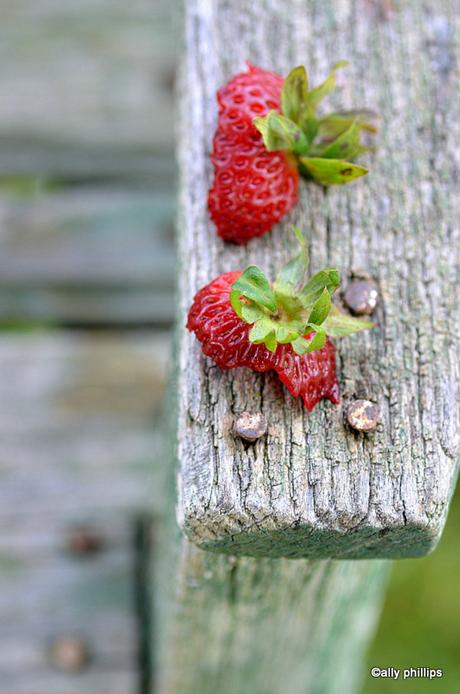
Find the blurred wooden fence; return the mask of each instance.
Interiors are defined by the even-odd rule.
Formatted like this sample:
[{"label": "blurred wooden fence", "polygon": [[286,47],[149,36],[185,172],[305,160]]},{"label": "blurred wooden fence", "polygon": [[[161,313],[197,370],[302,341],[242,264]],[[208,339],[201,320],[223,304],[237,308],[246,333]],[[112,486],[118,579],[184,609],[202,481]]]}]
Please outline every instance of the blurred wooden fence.
[{"label": "blurred wooden fence", "polygon": [[148,690],[149,662],[143,643],[143,547],[149,544],[149,522],[144,515],[156,493],[152,472],[160,435],[155,423],[168,362],[168,328],[172,318],[175,257],[172,234],[174,187],[172,100],[178,18],[167,1],[84,0],[76,4],[47,0],[7,0],[3,2],[0,36],[0,324],[0,410],[0,518],[0,694],[131,694]]}]

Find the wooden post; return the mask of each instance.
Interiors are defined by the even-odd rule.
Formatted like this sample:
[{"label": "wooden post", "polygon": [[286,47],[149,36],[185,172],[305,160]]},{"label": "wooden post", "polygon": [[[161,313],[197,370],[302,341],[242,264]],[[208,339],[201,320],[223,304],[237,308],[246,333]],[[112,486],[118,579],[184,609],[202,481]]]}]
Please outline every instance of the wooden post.
[{"label": "wooden post", "polygon": [[[181,167],[179,317],[177,400],[179,478],[178,521],[188,540],[181,539],[170,520],[170,533],[158,549],[159,562],[157,679],[160,694],[223,692],[261,694],[355,692],[360,678],[363,652],[377,618],[386,564],[374,559],[419,556],[434,548],[443,528],[456,471],[458,404],[458,348],[453,337],[458,300],[453,290],[458,242],[459,198],[453,195],[459,123],[451,26],[455,15],[452,1],[388,3],[359,0],[188,0],[186,20],[186,58],[182,69],[180,163]],[[383,125],[371,174],[351,186],[327,190],[304,184],[299,204],[285,223],[244,248],[225,245],[217,238],[207,212],[206,196],[211,178],[210,144],[216,121],[215,90],[248,60],[284,74],[296,64],[305,64],[314,80],[323,78],[331,64],[344,57],[351,60],[340,105],[368,105],[381,113]],[[241,268],[254,261],[271,272],[292,254],[288,223],[298,224],[311,238],[312,271],[335,264],[345,280],[364,271],[377,281],[381,297],[377,314],[378,330],[344,339],[337,349],[343,405],[357,397],[377,401],[384,417],[377,431],[371,435],[354,434],[343,425],[343,409],[323,402],[311,415],[270,376],[242,370],[224,373],[202,356],[198,343],[184,328],[186,312],[197,289],[221,272]],[[246,449],[231,433],[234,418],[245,410],[264,413],[269,423],[267,438]]]}]

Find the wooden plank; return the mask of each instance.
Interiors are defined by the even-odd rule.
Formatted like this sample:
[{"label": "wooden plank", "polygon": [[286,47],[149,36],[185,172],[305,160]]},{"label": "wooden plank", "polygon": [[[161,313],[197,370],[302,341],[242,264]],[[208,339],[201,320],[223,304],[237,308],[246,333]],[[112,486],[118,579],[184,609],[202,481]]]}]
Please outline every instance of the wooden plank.
[{"label": "wooden plank", "polygon": [[173,291],[175,260],[171,224],[174,214],[173,195],[153,194],[148,189],[101,185],[89,187],[78,186],[29,198],[4,194],[0,201],[0,320],[32,320],[84,324],[103,324],[170,323],[174,314]]},{"label": "wooden plank", "polygon": [[5,677],[2,682],[6,692],[17,694],[80,694],[84,692],[90,694],[97,694],[108,690],[112,694],[137,694],[137,682],[138,676],[135,671],[121,671],[111,668],[110,670],[87,673],[80,673],[70,679],[67,674],[57,673],[45,673],[35,672],[31,675],[27,674],[13,677]]},{"label": "wooden plank", "polygon": [[[454,290],[459,264],[459,197],[456,193],[457,125],[460,121],[454,67],[459,48],[451,39],[460,19],[453,2],[403,3],[385,19],[377,21],[371,5],[365,2],[284,2],[282,10],[270,0],[209,3],[199,0],[189,2],[187,30],[188,51],[181,151],[182,214],[179,264],[188,270],[180,273],[179,480],[178,520],[189,538],[204,549],[234,554],[325,558],[402,557],[423,555],[437,544],[446,516],[457,467],[459,407],[459,349],[453,326],[458,324],[459,306]],[[339,341],[337,352],[343,405],[361,396],[379,403],[383,424],[371,435],[353,434],[343,424],[343,409],[324,402],[310,415],[269,375],[255,374],[243,369],[224,373],[203,357],[197,340],[184,329],[185,316],[195,291],[222,272],[256,263],[271,273],[293,253],[288,222],[244,248],[225,245],[216,236],[204,202],[210,182],[209,142],[216,123],[215,91],[228,77],[242,68],[245,59],[286,74],[290,66],[304,62],[318,80],[332,63],[345,56],[353,62],[340,101],[346,108],[360,102],[378,110],[384,122],[371,174],[351,186],[323,190],[313,184],[302,185],[300,201],[289,220],[311,235],[312,272],[329,265],[338,267],[345,283],[359,267],[373,275],[382,295],[376,315],[378,329]],[[268,437],[247,449],[231,435],[233,419],[244,410],[263,412],[269,422]],[[328,37],[306,43],[305,36]]]},{"label": "wooden plank", "polygon": [[[298,694],[303,691],[313,694],[357,694],[363,674],[363,656],[375,630],[390,563],[376,560],[346,561],[256,558],[219,555],[199,549],[181,535],[175,518],[174,438],[172,430],[169,440],[164,437],[160,454],[164,462],[164,479],[160,485],[165,499],[164,511],[156,525],[152,572],[154,583],[152,595],[155,632],[150,636],[155,677],[151,692],[165,694],[213,694],[217,691],[223,694]],[[171,428],[175,386],[174,382],[163,412]]]},{"label": "wooden plank", "polygon": [[74,148],[81,149],[78,159],[81,165],[85,152],[91,165],[96,167],[98,154],[102,155],[101,167],[113,147],[118,154],[117,161],[123,171],[123,151],[130,167],[145,171],[143,163],[148,154],[169,152],[173,142],[172,113],[172,91],[177,43],[169,38],[173,32],[175,7],[164,0],[158,0],[153,4],[144,0],[129,4],[118,2],[109,3],[98,0],[80,3],[77,11],[64,7],[64,3],[42,1],[29,6],[25,2],[7,2],[2,4],[2,25],[0,31],[0,55],[2,63],[0,90],[12,96],[0,104],[0,143],[12,139],[22,143],[17,152],[9,147],[7,160],[2,157],[0,171],[9,174],[13,171],[40,171],[34,157],[27,161],[25,144],[34,151],[41,150],[48,169],[59,165],[59,151],[52,146],[46,151],[47,143],[61,144],[61,153],[67,149],[67,163]]},{"label": "wooden plank", "polygon": [[102,180],[109,178],[113,180],[139,180],[142,184],[149,183],[154,190],[171,191],[174,185],[175,170],[172,152],[168,149],[160,153],[147,151],[143,148],[133,149],[120,143],[103,147],[93,144],[69,143],[64,140],[48,139],[42,138],[38,141],[7,134],[2,136],[0,132],[0,149],[2,153],[0,165],[0,173],[1,177],[20,176],[36,176],[40,178],[75,181]]},{"label": "wooden plank", "polygon": [[[458,415],[454,386],[458,371],[458,353],[446,326],[455,324],[456,300],[449,288],[455,270],[452,238],[458,234],[458,200],[453,194],[453,138],[458,120],[453,74],[442,73],[429,47],[435,22],[459,21],[452,17],[453,2],[401,3],[387,18],[375,4],[357,0],[288,0],[282,4],[266,0],[188,0],[181,131],[180,306],[177,379],[170,386],[178,406],[179,522],[190,541],[179,535],[170,499],[157,552],[156,649],[158,688],[162,693],[285,694],[355,694],[359,689],[364,650],[376,623],[388,564],[374,557],[419,555],[433,546],[443,526],[455,470],[455,425]],[[252,374],[246,370],[223,373],[202,356],[196,340],[184,331],[185,315],[196,290],[218,274],[256,262],[272,271],[293,253],[286,223],[244,248],[227,247],[217,239],[205,205],[211,174],[209,147],[216,120],[215,89],[248,60],[283,73],[296,64],[306,63],[311,73],[321,78],[331,64],[344,56],[352,60],[351,84],[340,97],[346,107],[358,102],[380,109],[385,124],[372,174],[348,189],[324,191],[311,185],[303,187],[300,203],[289,219],[311,234],[312,270],[336,264],[346,280],[358,267],[375,276],[382,294],[375,331],[344,340],[337,350],[344,405],[356,396],[377,400],[383,412],[383,426],[367,438],[344,431],[342,408],[323,403],[310,415],[269,375]],[[246,449],[231,435],[233,419],[244,410],[264,413],[269,423],[268,439]],[[329,558],[373,557],[359,561],[334,561]],[[173,497],[173,481],[165,480],[165,487]],[[455,50],[449,43],[436,54]]]},{"label": "wooden plank", "polygon": [[134,669],[137,650],[137,632],[136,617],[133,607],[134,579],[134,547],[132,542],[126,544],[122,551],[109,549],[92,558],[80,559],[61,553],[44,554],[38,559],[31,558],[29,552],[22,555],[2,552],[0,560],[2,568],[0,607],[1,620],[0,631],[0,673],[37,670],[50,666],[48,651],[51,643],[59,637],[77,634],[87,645],[99,667],[109,667],[115,664],[121,669]]},{"label": "wooden plank", "polygon": [[0,371],[2,378],[0,433],[0,474],[2,481],[0,496],[0,514],[4,523],[39,514],[59,514],[73,521],[96,509],[138,511],[150,506],[152,496],[160,501],[154,478],[148,488],[144,483],[152,466],[159,468],[161,462],[155,454],[160,434],[152,424],[161,401],[167,364],[169,339],[167,335],[146,332],[137,334],[92,336],[79,333],[3,335],[0,345]]},{"label": "wooden plank", "polygon": [[[151,471],[159,436],[155,423],[164,384],[169,342],[167,334],[146,331],[127,334],[45,333],[3,334],[0,343],[0,374],[2,385],[0,400],[0,519],[0,690],[22,694],[70,694],[83,691],[93,694],[104,691],[134,694],[139,691],[141,631],[139,608],[140,574],[136,527],[154,497],[161,503],[161,497]],[[50,647],[60,639],[78,638],[90,655],[81,671],[60,672],[50,654]],[[83,529],[97,537],[100,550],[86,553],[75,551],[74,533]]]},{"label": "wooden plank", "polygon": [[[122,681],[126,692],[137,692],[138,672],[139,626],[134,608],[136,551],[134,527],[129,514],[122,517],[112,509],[106,511],[99,509],[90,516],[81,509],[70,523],[72,513],[54,508],[49,515],[38,514],[32,509],[28,516],[34,527],[28,529],[14,518],[2,526],[0,538],[0,685],[15,693],[28,691],[39,694],[51,691],[76,691],[77,681],[85,682],[87,694],[98,693],[101,680],[114,692]],[[88,660],[79,668],[61,672],[50,655],[52,646],[63,639],[76,639],[88,653]],[[100,551],[84,555],[71,551],[70,539],[73,532],[83,526],[100,538]]]},{"label": "wooden plank", "polygon": [[187,568],[181,575],[179,598],[168,652],[160,652],[165,661],[160,664],[158,687],[161,692],[179,694],[197,692],[208,694],[218,691],[228,694],[276,694],[280,693],[337,694],[341,692],[357,692],[363,675],[362,658],[378,618],[385,576],[381,562],[302,562],[300,566],[292,560],[212,557],[189,544],[182,558]]}]

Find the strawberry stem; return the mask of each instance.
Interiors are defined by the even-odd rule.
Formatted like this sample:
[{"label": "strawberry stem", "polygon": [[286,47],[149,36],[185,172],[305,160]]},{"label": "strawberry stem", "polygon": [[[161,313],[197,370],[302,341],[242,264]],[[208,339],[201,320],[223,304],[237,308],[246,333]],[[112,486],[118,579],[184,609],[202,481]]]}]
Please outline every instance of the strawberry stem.
[{"label": "strawberry stem", "polygon": [[309,261],[306,241],[300,230],[294,227],[294,231],[300,247],[299,253],[281,268],[272,287],[261,269],[257,266],[250,265],[231,286],[230,301],[236,314],[252,327],[249,333],[249,340],[255,344],[264,344],[268,350],[275,352],[279,344],[291,344],[296,353],[303,354],[320,349],[325,345],[326,336],[340,337],[373,327],[373,322],[354,318],[340,312],[332,303],[332,296],[339,287],[339,273],[334,267],[322,270],[305,282]]},{"label": "strawberry stem", "polygon": [[365,131],[372,133],[376,133],[375,115],[372,111],[361,109],[332,113],[322,117],[317,116],[317,109],[322,99],[336,88],[336,71],[348,64],[346,60],[333,65],[331,72],[321,85],[310,89],[307,73],[303,66],[295,67],[285,79],[281,92],[281,113],[273,110],[263,117],[256,117],[253,122],[260,133],[268,151],[284,151],[294,156],[300,174],[324,186],[345,184],[369,172],[366,168],[352,163],[355,158],[372,149],[361,143],[361,133]]}]

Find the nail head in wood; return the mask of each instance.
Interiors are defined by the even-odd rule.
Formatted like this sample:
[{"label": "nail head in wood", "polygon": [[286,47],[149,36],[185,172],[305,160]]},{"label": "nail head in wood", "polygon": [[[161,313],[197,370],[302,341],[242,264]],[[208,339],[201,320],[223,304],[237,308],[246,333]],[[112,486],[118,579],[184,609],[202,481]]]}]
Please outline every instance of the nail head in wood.
[{"label": "nail head in wood", "polygon": [[243,412],[235,421],[234,426],[234,431],[237,436],[248,442],[254,442],[263,436],[267,433],[267,421],[264,415],[260,413]]},{"label": "nail head in wood", "polygon": [[355,430],[365,432],[372,431],[376,427],[380,420],[380,412],[378,406],[374,403],[368,400],[360,399],[349,404],[346,411],[346,419],[349,425]]},{"label": "nail head in wood", "polygon": [[83,639],[77,636],[71,635],[66,635],[58,638],[51,644],[49,651],[50,660],[54,667],[64,672],[71,673],[79,672],[85,668],[89,661],[89,650],[87,645]]},{"label": "nail head in wood", "polygon": [[75,527],[70,531],[66,541],[67,549],[73,554],[81,556],[89,556],[100,552],[104,546],[104,539],[100,533],[92,527],[87,526]]},{"label": "nail head in wood", "polygon": [[356,279],[349,283],[344,295],[344,300],[349,309],[356,315],[368,315],[372,314],[376,307],[378,298],[378,292],[376,284],[372,280],[362,279]]}]

